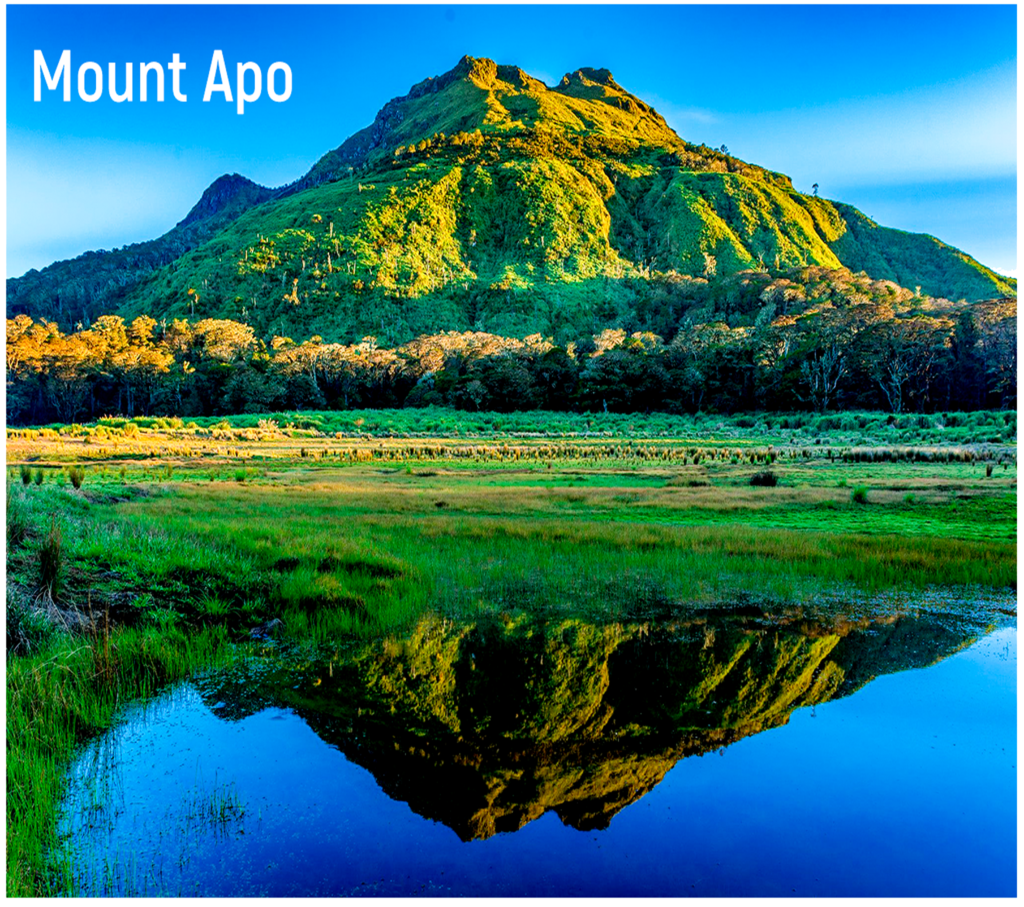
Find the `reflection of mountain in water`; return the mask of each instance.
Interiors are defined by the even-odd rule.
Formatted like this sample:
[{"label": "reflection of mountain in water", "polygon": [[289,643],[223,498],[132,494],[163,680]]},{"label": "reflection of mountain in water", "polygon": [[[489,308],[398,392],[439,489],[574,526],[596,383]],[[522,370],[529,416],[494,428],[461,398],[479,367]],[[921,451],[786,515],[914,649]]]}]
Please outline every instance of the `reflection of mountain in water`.
[{"label": "reflection of mountain in water", "polygon": [[687,623],[594,625],[574,620],[541,624],[518,622],[460,625],[431,620],[422,622],[407,639],[370,642],[346,654],[305,661],[281,659],[268,682],[241,675],[224,677],[206,697],[222,717],[236,718],[272,703],[293,708],[320,737],[372,772],[384,791],[425,817],[444,823],[466,841],[517,829],[551,809],[570,826],[583,830],[605,828],[617,812],[650,791],[681,757],[707,753],[764,730],[785,724],[794,709],[849,694],[877,675],[930,664],[971,642],[968,632],[934,616],[887,618],[871,623],[776,621],[760,617],[704,616]]}]

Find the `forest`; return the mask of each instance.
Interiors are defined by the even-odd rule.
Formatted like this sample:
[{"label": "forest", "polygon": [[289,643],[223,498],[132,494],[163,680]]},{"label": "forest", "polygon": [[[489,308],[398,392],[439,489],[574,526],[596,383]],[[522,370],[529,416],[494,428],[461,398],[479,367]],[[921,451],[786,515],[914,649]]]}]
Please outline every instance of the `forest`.
[{"label": "forest", "polygon": [[648,323],[681,321],[675,332],[609,328],[562,343],[536,333],[521,339],[477,331],[436,332],[390,348],[369,335],[354,343],[327,342],[321,337],[258,336],[252,325],[223,318],[157,320],[105,315],[66,334],[54,323],[19,315],[7,321],[8,422],[13,425],[36,425],[108,416],[202,416],[295,410],[331,410],[439,406],[469,411],[509,411],[721,413],[768,411],[872,409],[896,413],[1007,408],[1014,406],[1016,390],[1016,299],[969,304],[938,300],[844,270],[809,268],[782,278],[751,271],[697,287],[704,295],[694,298],[692,280],[679,294],[654,300],[645,314]]}]

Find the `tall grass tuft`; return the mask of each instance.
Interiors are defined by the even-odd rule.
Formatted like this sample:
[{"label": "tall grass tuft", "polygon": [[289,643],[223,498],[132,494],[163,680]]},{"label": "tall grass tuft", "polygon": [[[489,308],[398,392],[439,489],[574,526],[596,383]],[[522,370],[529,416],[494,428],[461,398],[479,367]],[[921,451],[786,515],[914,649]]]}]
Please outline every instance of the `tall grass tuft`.
[{"label": "tall grass tuft", "polygon": [[76,490],[81,488],[85,477],[85,468],[79,465],[68,467],[68,477]]},{"label": "tall grass tuft", "polygon": [[34,483],[38,486],[42,486],[44,479],[44,473],[42,469],[38,468],[32,471],[32,476]]},{"label": "tall grass tuft", "polygon": [[23,601],[19,599],[8,588],[6,599],[6,625],[7,657],[31,655],[41,650],[57,637],[57,628],[42,610],[34,610]]},{"label": "tall grass tuft", "polygon": [[27,465],[23,464],[19,466],[20,477],[23,485],[29,485],[32,480],[32,470]]},{"label": "tall grass tuft", "polygon": [[54,821],[66,788],[66,770],[80,742],[108,728],[118,709],[127,700],[151,694],[166,684],[202,668],[230,660],[231,648],[224,628],[211,628],[189,637],[177,630],[111,630],[105,654],[101,648],[98,665],[95,647],[74,638],[7,661],[7,740],[16,741],[14,758],[9,754],[7,765],[7,896],[75,895],[74,880],[53,863],[62,856]]},{"label": "tall grass tuft", "polygon": [[39,571],[40,585],[43,592],[52,600],[56,599],[61,590],[64,571],[63,535],[58,517],[55,513],[51,518],[50,528],[40,548],[39,563]]},{"label": "tall grass tuft", "polygon": [[863,505],[868,503],[868,491],[867,487],[862,485],[854,488],[851,494],[851,501],[854,503]]},{"label": "tall grass tuft", "polygon": [[27,533],[28,527],[28,520],[23,500],[21,496],[14,493],[13,488],[10,484],[7,488],[6,501],[6,516],[8,549],[12,549],[21,545]]},{"label": "tall grass tuft", "polygon": [[768,469],[766,469],[751,475],[749,482],[750,486],[765,487],[776,487],[778,483],[778,478],[775,473]]}]

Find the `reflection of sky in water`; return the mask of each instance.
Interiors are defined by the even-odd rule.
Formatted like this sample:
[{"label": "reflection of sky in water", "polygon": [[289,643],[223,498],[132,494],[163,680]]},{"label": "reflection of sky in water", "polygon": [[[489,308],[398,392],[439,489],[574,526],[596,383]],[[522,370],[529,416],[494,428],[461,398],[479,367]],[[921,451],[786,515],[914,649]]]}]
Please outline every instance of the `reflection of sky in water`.
[{"label": "reflection of sky in water", "polygon": [[[192,687],[183,687],[94,746],[78,765],[79,777],[96,776],[88,756],[117,754],[110,807],[103,813],[79,813],[108,834],[79,827],[74,833],[85,863],[102,877],[103,860],[133,863],[138,881],[134,893],[202,894],[734,895],[1013,895],[1016,875],[1016,630],[1004,629],[929,668],[881,676],[853,695],[794,712],[787,726],[747,737],[718,754],[682,759],[653,791],[616,814],[605,831],[581,832],[563,825],[551,811],[518,831],[464,844],[446,825],[424,819],[381,792],[372,774],[325,743],[289,709],[271,708],[233,723],[215,718]],[[218,791],[246,810],[222,823],[188,819],[189,804],[214,802]]]}]

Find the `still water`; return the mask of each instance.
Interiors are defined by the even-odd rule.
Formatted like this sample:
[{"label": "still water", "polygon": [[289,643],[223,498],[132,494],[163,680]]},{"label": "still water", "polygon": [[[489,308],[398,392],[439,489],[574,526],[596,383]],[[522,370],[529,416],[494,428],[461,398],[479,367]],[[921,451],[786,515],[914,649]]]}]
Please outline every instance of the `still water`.
[{"label": "still water", "polygon": [[66,858],[84,894],[108,895],[849,896],[1013,896],[1016,892],[1016,624],[968,621],[938,614],[829,622],[710,614],[688,622],[599,626],[573,621],[462,626],[427,620],[406,638],[377,641],[338,651],[287,651],[270,644],[262,656],[171,690],[128,711],[117,727],[87,746],[74,768],[62,823]]}]

